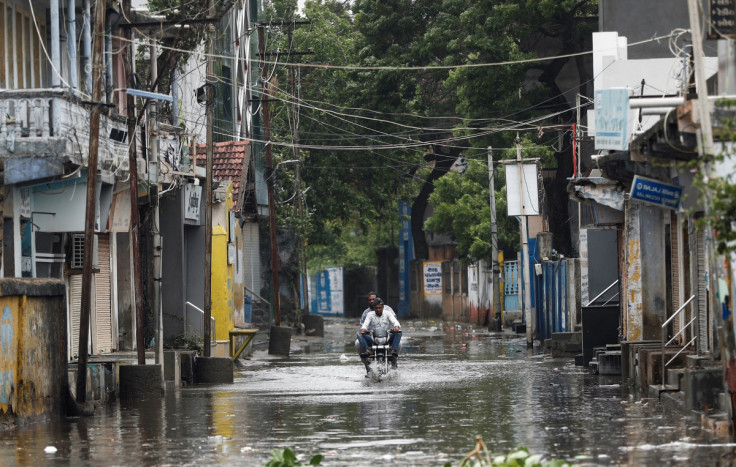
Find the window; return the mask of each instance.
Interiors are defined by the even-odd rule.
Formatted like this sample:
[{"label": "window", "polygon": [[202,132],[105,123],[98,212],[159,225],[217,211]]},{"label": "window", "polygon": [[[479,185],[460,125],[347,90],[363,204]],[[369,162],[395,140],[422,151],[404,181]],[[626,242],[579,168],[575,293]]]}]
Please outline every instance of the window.
[{"label": "window", "polygon": [[72,234],[72,256],[70,266],[70,268],[75,269],[83,269],[84,265],[84,257],[85,249],[84,234]]},{"label": "window", "polygon": [[34,10],[36,21],[30,11],[20,7],[6,0],[0,0],[0,88],[13,89],[23,89],[39,87],[43,87],[42,76],[42,68],[45,64],[45,59],[41,58],[43,53],[41,37],[45,43],[46,33],[46,27],[43,14],[39,17],[38,9]]}]

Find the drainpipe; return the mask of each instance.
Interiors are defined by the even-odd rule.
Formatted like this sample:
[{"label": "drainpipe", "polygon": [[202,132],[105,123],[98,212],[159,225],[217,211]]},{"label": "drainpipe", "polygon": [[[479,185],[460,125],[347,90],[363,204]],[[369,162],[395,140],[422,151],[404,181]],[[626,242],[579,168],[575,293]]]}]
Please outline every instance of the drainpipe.
[{"label": "drainpipe", "polygon": [[105,34],[106,34],[105,41],[105,52],[104,56],[105,70],[105,89],[106,103],[110,104],[112,100],[111,95],[113,88],[112,44],[112,19],[113,15],[107,15]]},{"label": "drainpipe", "polygon": [[61,87],[61,62],[60,39],[60,33],[59,0],[50,0],[51,41],[51,57],[53,70],[51,76],[52,87],[55,88]]},{"label": "drainpipe", "polygon": [[75,93],[78,89],[77,63],[76,38],[76,4],[75,0],[68,0],[67,5],[67,23],[68,33],[67,42],[69,57],[69,82],[70,86]]},{"label": "drainpipe", "polygon": [[83,33],[83,55],[82,59],[84,82],[84,93],[89,96],[92,91],[92,74],[91,59],[92,39],[90,26],[91,20],[91,11],[90,0],[84,0],[83,3],[84,14]]}]

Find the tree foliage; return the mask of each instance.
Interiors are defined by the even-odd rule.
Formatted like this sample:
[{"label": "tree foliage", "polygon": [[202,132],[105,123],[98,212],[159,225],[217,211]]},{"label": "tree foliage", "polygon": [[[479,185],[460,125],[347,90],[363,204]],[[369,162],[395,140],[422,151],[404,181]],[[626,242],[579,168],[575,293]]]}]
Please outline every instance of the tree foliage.
[{"label": "tree foliage", "polygon": [[[306,0],[301,13],[296,13],[294,0],[276,0],[268,6],[269,52],[281,51],[281,63],[268,71],[277,77],[280,103],[274,105],[272,139],[289,143],[298,124],[304,183],[310,190],[307,196],[308,221],[296,219],[292,203],[281,204],[279,212],[284,225],[298,225],[309,242],[310,256],[350,263],[369,261],[375,248],[392,243],[397,220],[396,201],[401,198],[413,201],[422,235],[424,207],[430,199],[436,211],[426,228],[451,233],[463,255],[471,260],[490,256],[487,173],[484,168],[486,146],[510,147],[517,130],[528,131],[543,123],[560,124],[572,120],[570,101],[574,101],[574,93],[564,94],[557,85],[559,76],[570,60],[524,61],[542,56],[582,52],[595,24],[597,1],[470,0],[357,0],[352,4],[331,0]],[[546,194],[560,212],[552,214],[551,225],[566,221],[565,180],[572,172],[569,138],[564,145],[546,153],[545,165],[561,168],[556,185],[552,184]],[[500,249],[515,251],[517,224],[499,214]],[[277,175],[283,200],[297,194],[291,167],[282,166]],[[451,163],[460,155],[474,162],[465,175],[447,174]],[[355,68],[296,68],[283,66],[300,60]],[[528,144],[542,147],[557,144],[557,132],[548,132],[540,139],[529,139]],[[503,178],[497,178],[497,212],[502,213],[505,200]],[[296,157],[290,147],[274,147],[277,162]],[[307,58],[288,57],[284,51],[310,49],[315,53]],[[312,25],[289,28],[280,25],[308,17]],[[574,59],[581,84],[588,81],[581,59]],[[514,123],[536,118],[534,125]],[[503,62],[497,66],[474,65]]]}]

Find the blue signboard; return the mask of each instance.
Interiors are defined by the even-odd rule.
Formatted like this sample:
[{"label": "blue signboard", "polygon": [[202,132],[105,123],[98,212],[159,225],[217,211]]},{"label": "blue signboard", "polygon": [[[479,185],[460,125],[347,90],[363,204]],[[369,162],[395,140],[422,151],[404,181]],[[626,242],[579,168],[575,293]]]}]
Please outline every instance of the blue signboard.
[{"label": "blue signboard", "polygon": [[625,150],[628,143],[628,124],[629,102],[629,91],[625,88],[616,88],[612,89],[598,90],[595,93],[595,149],[620,150]]},{"label": "blue signboard", "polygon": [[679,208],[683,187],[656,180],[646,178],[636,175],[633,180],[630,195],[630,199],[639,201],[675,210]]},{"label": "blue signboard", "polygon": [[406,317],[410,312],[410,264],[413,257],[413,245],[410,222],[411,218],[411,207],[408,202],[399,199],[398,206],[400,219],[399,242],[399,300],[397,310],[399,317]]}]

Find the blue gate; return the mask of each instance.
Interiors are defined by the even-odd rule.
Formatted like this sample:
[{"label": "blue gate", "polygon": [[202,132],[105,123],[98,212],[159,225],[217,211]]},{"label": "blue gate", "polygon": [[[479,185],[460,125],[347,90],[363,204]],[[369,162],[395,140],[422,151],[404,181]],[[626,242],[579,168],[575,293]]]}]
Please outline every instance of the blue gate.
[{"label": "blue gate", "polygon": [[551,338],[552,333],[561,332],[569,332],[570,328],[569,317],[569,309],[567,295],[567,261],[545,261],[541,263],[541,275],[536,275],[536,280],[538,287],[536,287],[537,299],[537,318],[539,337],[541,341]]},{"label": "blue gate", "polygon": [[504,310],[512,311],[520,309],[519,292],[519,270],[518,261],[505,261],[503,268],[504,292]]}]

